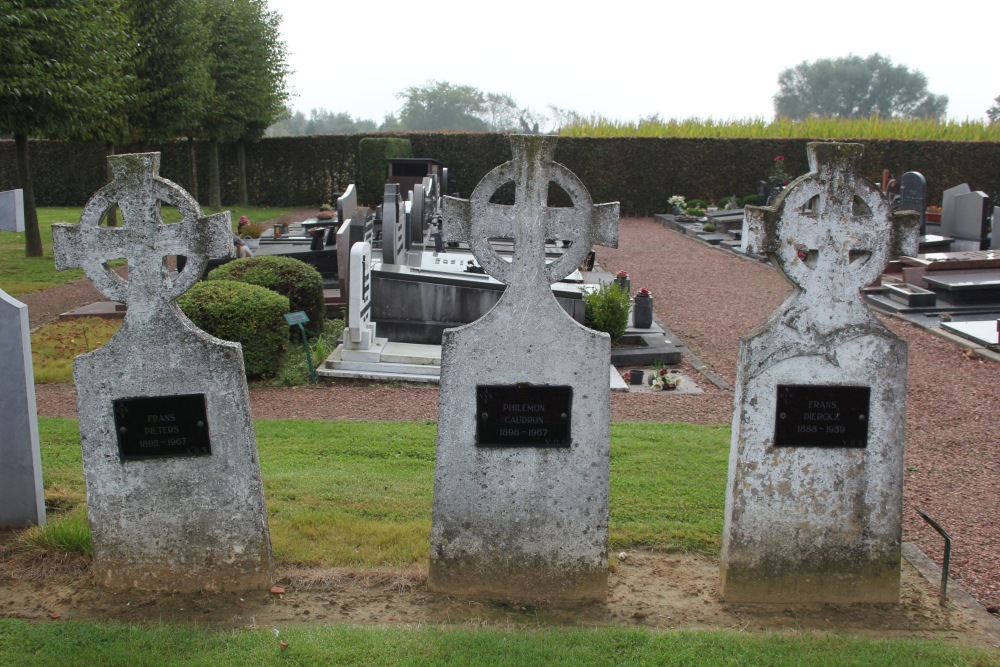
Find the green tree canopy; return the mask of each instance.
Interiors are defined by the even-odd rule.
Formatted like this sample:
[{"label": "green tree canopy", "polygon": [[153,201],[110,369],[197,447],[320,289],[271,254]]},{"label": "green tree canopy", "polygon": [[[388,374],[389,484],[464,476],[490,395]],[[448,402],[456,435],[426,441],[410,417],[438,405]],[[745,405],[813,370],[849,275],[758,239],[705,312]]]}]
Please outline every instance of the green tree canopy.
[{"label": "green tree canopy", "polygon": [[134,64],[136,75],[136,101],[129,114],[132,138],[144,141],[166,140],[189,135],[200,123],[204,115],[206,101],[211,90],[208,53],[208,32],[202,0],[126,0],[137,50]]},{"label": "green tree canopy", "polygon": [[473,86],[453,85],[447,82],[430,81],[422,86],[412,86],[397,95],[405,101],[400,111],[400,129],[408,131],[422,131],[445,130],[476,132],[489,131],[489,126],[481,117],[485,110],[485,95]]},{"label": "green tree canopy", "polygon": [[891,60],[876,53],[865,58],[853,55],[835,59],[821,59],[811,63],[805,61],[781,72],[778,79],[779,91],[773,98],[776,115],[795,119],[817,116],[865,117],[944,118],[947,109],[948,97],[927,92],[927,78],[919,71],[911,71],[904,65],[893,65]]},{"label": "green tree canopy", "polygon": [[126,106],[131,102],[130,91],[132,76],[129,66],[134,53],[125,14],[119,0],[33,0],[0,0],[0,134],[13,135],[17,146],[19,184],[25,196],[26,256],[42,256],[43,252],[35,208],[27,141],[29,137],[52,139],[86,139],[113,130],[112,125],[125,117]]},{"label": "green tree canopy", "polygon": [[994,99],[994,103],[988,110],[987,108],[986,114],[991,124],[1000,121],[1000,94]]}]

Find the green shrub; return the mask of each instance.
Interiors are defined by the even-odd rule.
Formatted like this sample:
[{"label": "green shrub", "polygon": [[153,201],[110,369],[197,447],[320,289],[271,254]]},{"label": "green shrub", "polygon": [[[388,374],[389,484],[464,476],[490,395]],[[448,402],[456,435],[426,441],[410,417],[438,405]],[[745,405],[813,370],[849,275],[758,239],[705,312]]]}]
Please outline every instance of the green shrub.
[{"label": "green shrub", "polygon": [[704,200],[696,199],[691,199],[686,202],[686,206],[688,209],[697,208],[704,208],[708,205]]},{"label": "green shrub", "polygon": [[706,212],[704,208],[700,207],[690,207],[686,209],[685,213],[692,216],[699,217],[703,216]]},{"label": "green shrub", "polygon": [[290,312],[305,311],[310,319],[309,328],[316,332],[322,332],[326,309],[322,276],[314,267],[299,260],[281,256],[258,256],[235,260],[220,266],[209,273],[207,280],[211,281],[222,280],[242,282],[267,288],[287,298],[289,303]]},{"label": "green shrub", "polygon": [[247,378],[265,378],[275,375],[288,344],[288,325],[282,316],[289,311],[289,302],[287,298],[266,288],[236,281],[216,280],[199,282],[176,301],[187,317],[197,326],[217,338],[241,343]]},{"label": "green shrub", "polygon": [[627,329],[630,303],[630,298],[628,292],[617,284],[602,284],[598,290],[585,295],[585,325],[596,330],[610,333],[612,345],[617,343]]},{"label": "green shrub", "polygon": [[742,198],[741,202],[741,206],[757,206],[761,205],[765,203],[759,195],[755,194],[751,194]]},{"label": "green shrub", "polygon": [[715,223],[711,222],[707,222],[702,225],[702,232],[712,232],[716,231],[716,227]]},{"label": "green shrub", "polygon": [[408,158],[413,156],[410,140],[396,137],[369,137],[362,139],[359,143],[359,164],[358,199],[360,203],[372,206],[382,203],[387,173],[387,166],[386,159],[391,158]]}]

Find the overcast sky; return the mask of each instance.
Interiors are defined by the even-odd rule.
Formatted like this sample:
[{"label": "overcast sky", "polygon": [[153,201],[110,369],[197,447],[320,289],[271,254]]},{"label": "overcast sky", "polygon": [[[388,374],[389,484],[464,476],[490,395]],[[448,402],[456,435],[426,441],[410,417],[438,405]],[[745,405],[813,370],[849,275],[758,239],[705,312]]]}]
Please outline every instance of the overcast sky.
[{"label": "overcast sky", "polygon": [[779,71],[804,61],[877,53],[926,75],[930,92],[949,96],[948,117],[981,120],[1000,90],[1000,3],[996,0],[947,0],[942,2],[827,0],[819,2],[618,0],[586,3],[509,0],[504,2],[361,0],[330,2],[311,0],[269,0],[269,8],[282,14],[282,32],[288,48],[293,109],[306,112],[319,107],[377,121],[400,108],[399,92],[434,79],[513,96],[519,105],[548,115],[548,105],[628,121],[657,113],[664,118],[771,118]]}]

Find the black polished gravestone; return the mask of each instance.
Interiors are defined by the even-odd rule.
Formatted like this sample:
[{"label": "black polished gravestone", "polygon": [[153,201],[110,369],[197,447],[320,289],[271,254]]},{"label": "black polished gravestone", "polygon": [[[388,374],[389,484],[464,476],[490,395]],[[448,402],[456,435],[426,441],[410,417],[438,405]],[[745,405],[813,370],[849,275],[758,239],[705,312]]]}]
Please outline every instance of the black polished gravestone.
[{"label": "black polished gravestone", "polygon": [[926,235],[926,181],[923,175],[918,172],[911,171],[903,174],[900,179],[899,201],[897,210],[918,212],[920,216],[920,236]]}]

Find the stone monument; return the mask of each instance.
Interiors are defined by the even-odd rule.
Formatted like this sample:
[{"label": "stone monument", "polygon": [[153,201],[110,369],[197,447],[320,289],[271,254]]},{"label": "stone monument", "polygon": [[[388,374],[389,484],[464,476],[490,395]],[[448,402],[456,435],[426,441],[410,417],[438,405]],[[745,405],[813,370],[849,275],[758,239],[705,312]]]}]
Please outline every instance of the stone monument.
[{"label": "stone monument", "polygon": [[[204,217],[196,201],[179,186],[159,176],[159,153],[110,156],[113,181],[95,194],[85,206],[78,225],[53,225],[56,267],[60,269],[81,266],[99,290],[110,299],[128,304],[123,326],[105,346],[76,358],[74,366],[95,575],[99,583],[112,588],[198,590],[258,588],[269,584],[273,562],[255,436],[240,344],[217,339],[194,327],[174,301],[201,277],[209,257],[234,257],[229,212]],[[98,226],[102,213],[115,203],[121,210],[125,225],[115,228]],[[178,208],[183,221],[165,226],[159,216],[161,201]],[[164,256],[186,255],[186,267],[174,278],[166,271]],[[127,281],[108,268],[106,261],[124,257],[129,264]]]},{"label": "stone monument", "polygon": [[[0,289],[0,421],[3,425],[4,437],[0,439],[0,527],[21,527],[45,523],[44,491],[41,468],[29,323],[27,306]],[[0,231],[24,232],[23,195],[21,190],[0,192]]]},{"label": "stone monument", "polygon": [[895,602],[899,594],[907,359],[907,346],[868,310],[860,290],[879,276],[891,255],[916,253],[919,218],[913,211],[893,215],[878,188],[858,174],[862,145],[812,142],[807,149],[811,172],[791,182],[772,207],[747,207],[743,236],[744,250],[767,255],[796,289],[768,320],[742,337],[738,364],[721,565],[721,591],[725,600],[735,602]]},{"label": "stone monument", "polygon": [[[499,302],[477,322],[444,332],[434,490],[429,585],[432,590],[456,595],[567,599],[600,599],[606,597],[610,416],[609,335],[584,328],[562,311],[549,286],[572,272],[586,257],[594,243],[617,247],[618,203],[594,205],[583,183],[565,167],[552,161],[556,137],[513,136],[513,160],[487,173],[468,200],[444,198],[444,240],[466,241],[484,270],[508,286]],[[549,182],[556,183],[569,195],[573,208],[546,208]],[[490,245],[489,238],[514,238],[513,261],[504,261]],[[564,256],[546,264],[545,239],[570,241]],[[490,204],[491,196],[503,185],[514,182],[515,205]]]}]

